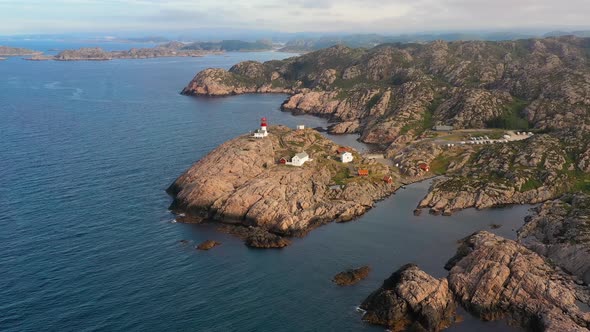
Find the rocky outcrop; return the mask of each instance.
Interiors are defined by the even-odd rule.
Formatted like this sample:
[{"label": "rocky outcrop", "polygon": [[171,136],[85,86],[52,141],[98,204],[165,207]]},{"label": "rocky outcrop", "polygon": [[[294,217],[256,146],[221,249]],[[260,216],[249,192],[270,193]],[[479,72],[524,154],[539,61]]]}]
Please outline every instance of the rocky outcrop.
[{"label": "rocky outcrop", "polygon": [[282,248],[288,246],[290,243],[290,241],[280,236],[258,228],[256,231],[251,232],[245,239],[245,244],[250,247],[255,248],[265,249],[276,248]]},{"label": "rocky outcrop", "polygon": [[480,209],[511,204],[532,204],[541,202],[557,197],[568,189],[567,184],[571,182],[565,171],[566,164],[568,157],[560,141],[554,137],[547,135],[537,135],[522,142],[487,146],[476,153],[471,154],[471,161],[452,172],[448,172],[448,177],[439,180],[434,183],[426,197],[419,204],[419,208],[429,207],[433,213],[443,213],[447,215],[459,210],[472,207]]},{"label": "rocky outcrop", "polygon": [[[387,196],[395,190],[394,185],[385,183],[382,177],[390,173],[389,167],[363,159],[355,151],[355,162],[345,165],[337,160],[336,150],[339,146],[322,136],[313,129],[295,131],[285,127],[271,127],[269,136],[262,139],[254,139],[248,134],[226,142],[195,164],[175,181],[167,191],[175,198],[170,209],[189,215],[230,224],[257,227],[278,235],[289,236],[300,235],[317,226],[330,221],[346,221],[362,214],[373,206],[374,202]],[[281,157],[289,157],[306,150],[312,160],[300,167],[277,164]],[[367,168],[371,176],[360,178],[355,175],[356,168]],[[265,243],[256,236],[256,240],[247,243]],[[340,184],[336,189],[330,186],[334,184]]]},{"label": "rocky outcrop", "polygon": [[221,245],[221,243],[213,240],[207,240],[197,245],[196,249],[206,251],[211,249],[215,247],[216,246]]},{"label": "rocky outcrop", "polygon": [[559,199],[546,202],[533,210],[534,214],[526,218],[526,223],[518,232],[519,241],[528,248],[552,260],[555,264],[584,280],[586,283],[590,283],[590,197],[585,194],[568,194]]},{"label": "rocky outcrop", "polygon": [[590,313],[581,309],[578,303],[590,303],[590,290],[587,285],[582,285],[575,277],[552,265],[543,257],[514,241],[508,240],[485,231],[480,231],[462,240],[456,255],[444,266],[450,271],[447,278],[435,279],[414,265],[409,264],[399,269],[362,303],[361,308],[366,310],[362,320],[386,326],[393,331],[399,331],[411,328],[422,331],[438,331],[447,327],[454,322],[456,305],[460,304],[468,311],[481,319],[488,320],[508,319],[512,323],[531,331],[587,331],[590,326]]},{"label": "rocky outcrop", "polygon": [[450,270],[448,278],[450,288],[458,300],[468,311],[485,320],[493,320],[506,318],[530,330],[551,331],[586,331],[590,325],[590,313],[584,312],[578,307],[576,300],[588,303],[589,295],[588,288],[577,285],[573,277],[555,268],[541,256],[516,242],[502,238],[491,233],[483,231],[464,238],[456,256],[446,265]]},{"label": "rocky outcrop", "polygon": [[370,266],[365,266],[358,268],[354,269],[350,269],[339,273],[332,279],[334,283],[341,286],[345,286],[354,285],[369,276],[370,270]]},{"label": "rocky outcrop", "polygon": [[366,311],[362,319],[367,322],[385,326],[392,331],[416,330],[421,331],[439,331],[448,327],[454,322],[456,315],[456,304],[446,279],[435,279],[414,265],[409,264],[402,267],[383,282],[383,285],[364,300],[360,307]]}]

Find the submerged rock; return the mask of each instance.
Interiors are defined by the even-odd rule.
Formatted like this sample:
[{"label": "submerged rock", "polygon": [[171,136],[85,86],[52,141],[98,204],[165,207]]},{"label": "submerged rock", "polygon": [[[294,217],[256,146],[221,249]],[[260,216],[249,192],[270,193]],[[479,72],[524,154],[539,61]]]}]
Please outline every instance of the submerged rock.
[{"label": "submerged rock", "polygon": [[262,230],[258,230],[246,238],[245,243],[248,246],[254,248],[270,249],[271,248],[282,248],[288,246],[291,242],[287,239],[278,235]]},{"label": "submerged rock", "polygon": [[209,250],[216,246],[221,245],[221,243],[213,240],[206,240],[198,245],[197,248],[199,250],[205,250],[203,251]]},{"label": "submerged rock", "polygon": [[364,266],[356,269],[351,269],[341,272],[334,276],[333,282],[341,286],[353,285],[364,279],[369,275],[370,271],[370,266]]},{"label": "submerged rock", "polygon": [[449,326],[454,322],[456,315],[456,305],[446,279],[437,279],[420,270],[416,265],[409,264],[402,267],[385,280],[382,286],[363,301],[360,307],[366,311],[362,319],[370,323],[385,326],[392,331],[403,331],[407,329],[412,329],[430,331],[439,331]]}]

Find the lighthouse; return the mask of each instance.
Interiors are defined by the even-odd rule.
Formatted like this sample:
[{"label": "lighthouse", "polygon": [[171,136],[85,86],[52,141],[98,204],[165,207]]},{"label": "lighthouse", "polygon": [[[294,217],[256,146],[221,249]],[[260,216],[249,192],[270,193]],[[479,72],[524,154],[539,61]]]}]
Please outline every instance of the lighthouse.
[{"label": "lighthouse", "polygon": [[261,129],[260,129],[265,137],[268,135],[267,128],[267,121],[266,117],[262,117],[264,118],[261,118]]},{"label": "lighthouse", "polygon": [[260,129],[256,130],[254,133],[253,137],[258,138],[263,138],[268,136],[267,125],[267,121],[266,117],[262,117],[264,118],[261,118],[260,127]]}]

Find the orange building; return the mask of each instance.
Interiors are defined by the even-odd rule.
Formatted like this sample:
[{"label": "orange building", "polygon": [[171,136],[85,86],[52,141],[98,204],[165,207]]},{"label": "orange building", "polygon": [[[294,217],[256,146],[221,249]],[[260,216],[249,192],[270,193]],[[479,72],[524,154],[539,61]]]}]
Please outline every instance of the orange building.
[{"label": "orange building", "polygon": [[367,169],[359,169],[358,172],[358,176],[368,176],[369,174],[369,170]]}]

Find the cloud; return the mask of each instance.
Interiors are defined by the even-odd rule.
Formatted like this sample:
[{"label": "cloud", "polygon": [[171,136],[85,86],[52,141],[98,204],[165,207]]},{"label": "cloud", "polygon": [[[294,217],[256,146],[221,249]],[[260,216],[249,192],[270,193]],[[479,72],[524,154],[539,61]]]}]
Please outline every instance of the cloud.
[{"label": "cloud", "polygon": [[124,30],[174,30],[225,27],[230,28],[268,29],[291,32],[302,31],[327,31],[399,33],[418,31],[494,29],[545,27],[590,27],[587,16],[590,11],[590,1],[585,0],[370,0],[199,0],[40,0],[0,0],[0,31],[7,33],[35,33],[50,32]]}]

